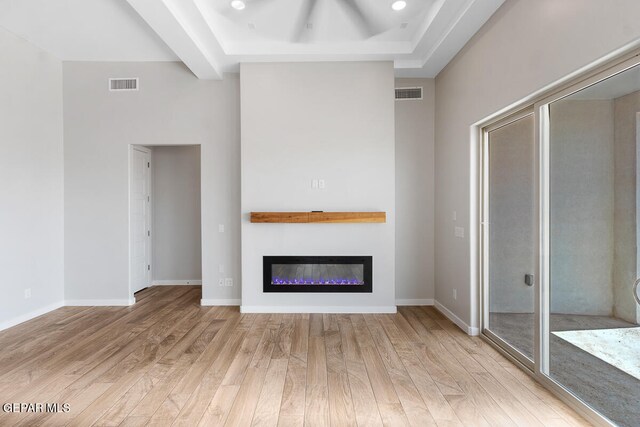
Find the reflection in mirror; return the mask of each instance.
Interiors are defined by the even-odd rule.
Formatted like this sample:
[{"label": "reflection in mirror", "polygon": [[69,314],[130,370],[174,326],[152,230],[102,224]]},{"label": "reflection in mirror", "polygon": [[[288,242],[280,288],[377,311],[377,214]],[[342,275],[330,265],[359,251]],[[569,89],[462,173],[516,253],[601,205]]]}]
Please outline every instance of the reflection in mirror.
[{"label": "reflection in mirror", "polygon": [[551,104],[550,109],[550,297],[549,376],[619,426],[637,425],[640,405],[640,306],[634,297],[634,285],[640,273],[640,253],[637,249],[640,183],[640,68],[635,67]]}]

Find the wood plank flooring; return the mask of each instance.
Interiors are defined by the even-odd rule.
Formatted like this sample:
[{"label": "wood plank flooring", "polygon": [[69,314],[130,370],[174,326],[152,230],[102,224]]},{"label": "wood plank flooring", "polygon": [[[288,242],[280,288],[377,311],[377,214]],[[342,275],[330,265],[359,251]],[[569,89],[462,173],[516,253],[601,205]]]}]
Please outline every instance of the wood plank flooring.
[{"label": "wood plank flooring", "polygon": [[237,307],[200,307],[200,286],[153,287],[137,294],[137,303],[131,307],[65,307],[0,333],[0,403],[68,403],[69,412],[0,413],[0,426],[198,426],[490,426],[584,426],[589,424],[480,339],[468,336],[432,307],[402,307],[396,315],[324,314],[240,314]]}]

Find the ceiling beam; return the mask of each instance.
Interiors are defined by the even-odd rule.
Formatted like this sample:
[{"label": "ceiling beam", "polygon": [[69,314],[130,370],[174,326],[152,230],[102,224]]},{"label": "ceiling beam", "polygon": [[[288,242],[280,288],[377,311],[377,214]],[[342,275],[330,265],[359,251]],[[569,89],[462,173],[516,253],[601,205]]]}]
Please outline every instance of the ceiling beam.
[{"label": "ceiling beam", "polygon": [[190,9],[194,7],[193,1],[177,0],[127,0],[127,1],[190,70],[200,79],[222,79],[222,74],[220,63],[224,54],[217,41],[210,33],[203,35],[202,25],[198,20],[203,18],[199,14]]}]

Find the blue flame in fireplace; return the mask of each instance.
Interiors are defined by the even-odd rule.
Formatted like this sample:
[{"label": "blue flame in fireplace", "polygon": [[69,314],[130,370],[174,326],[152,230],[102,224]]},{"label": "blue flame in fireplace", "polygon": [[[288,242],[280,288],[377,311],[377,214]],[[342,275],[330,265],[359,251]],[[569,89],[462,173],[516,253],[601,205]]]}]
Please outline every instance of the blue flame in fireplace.
[{"label": "blue flame in fireplace", "polygon": [[321,278],[316,280],[314,279],[295,279],[274,277],[272,280],[272,284],[279,285],[363,285],[364,282],[353,279],[338,278],[332,279],[325,279]]}]

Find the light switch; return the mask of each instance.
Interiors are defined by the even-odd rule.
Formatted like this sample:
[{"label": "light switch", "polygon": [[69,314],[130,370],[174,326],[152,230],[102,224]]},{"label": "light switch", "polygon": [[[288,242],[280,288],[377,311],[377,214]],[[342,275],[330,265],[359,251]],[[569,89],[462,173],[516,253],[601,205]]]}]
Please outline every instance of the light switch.
[{"label": "light switch", "polygon": [[453,211],[452,214],[452,220],[455,221],[457,220],[457,211]]},{"label": "light switch", "polygon": [[219,273],[224,273],[224,266],[223,264],[219,264]]},{"label": "light switch", "polygon": [[319,186],[320,189],[324,189],[325,187],[325,181],[324,179],[320,179],[318,182]]},{"label": "light switch", "polygon": [[224,224],[219,224],[218,228],[219,232],[219,233],[223,233],[225,232],[225,228]]},{"label": "light switch", "polygon": [[464,238],[464,231],[465,231],[463,227],[459,227],[458,226],[454,227],[454,233],[455,237],[462,238]]},{"label": "light switch", "polygon": [[317,189],[319,185],[319,183],[317,179],[313,179],[312,182],[312,187],[313,189]]}]

